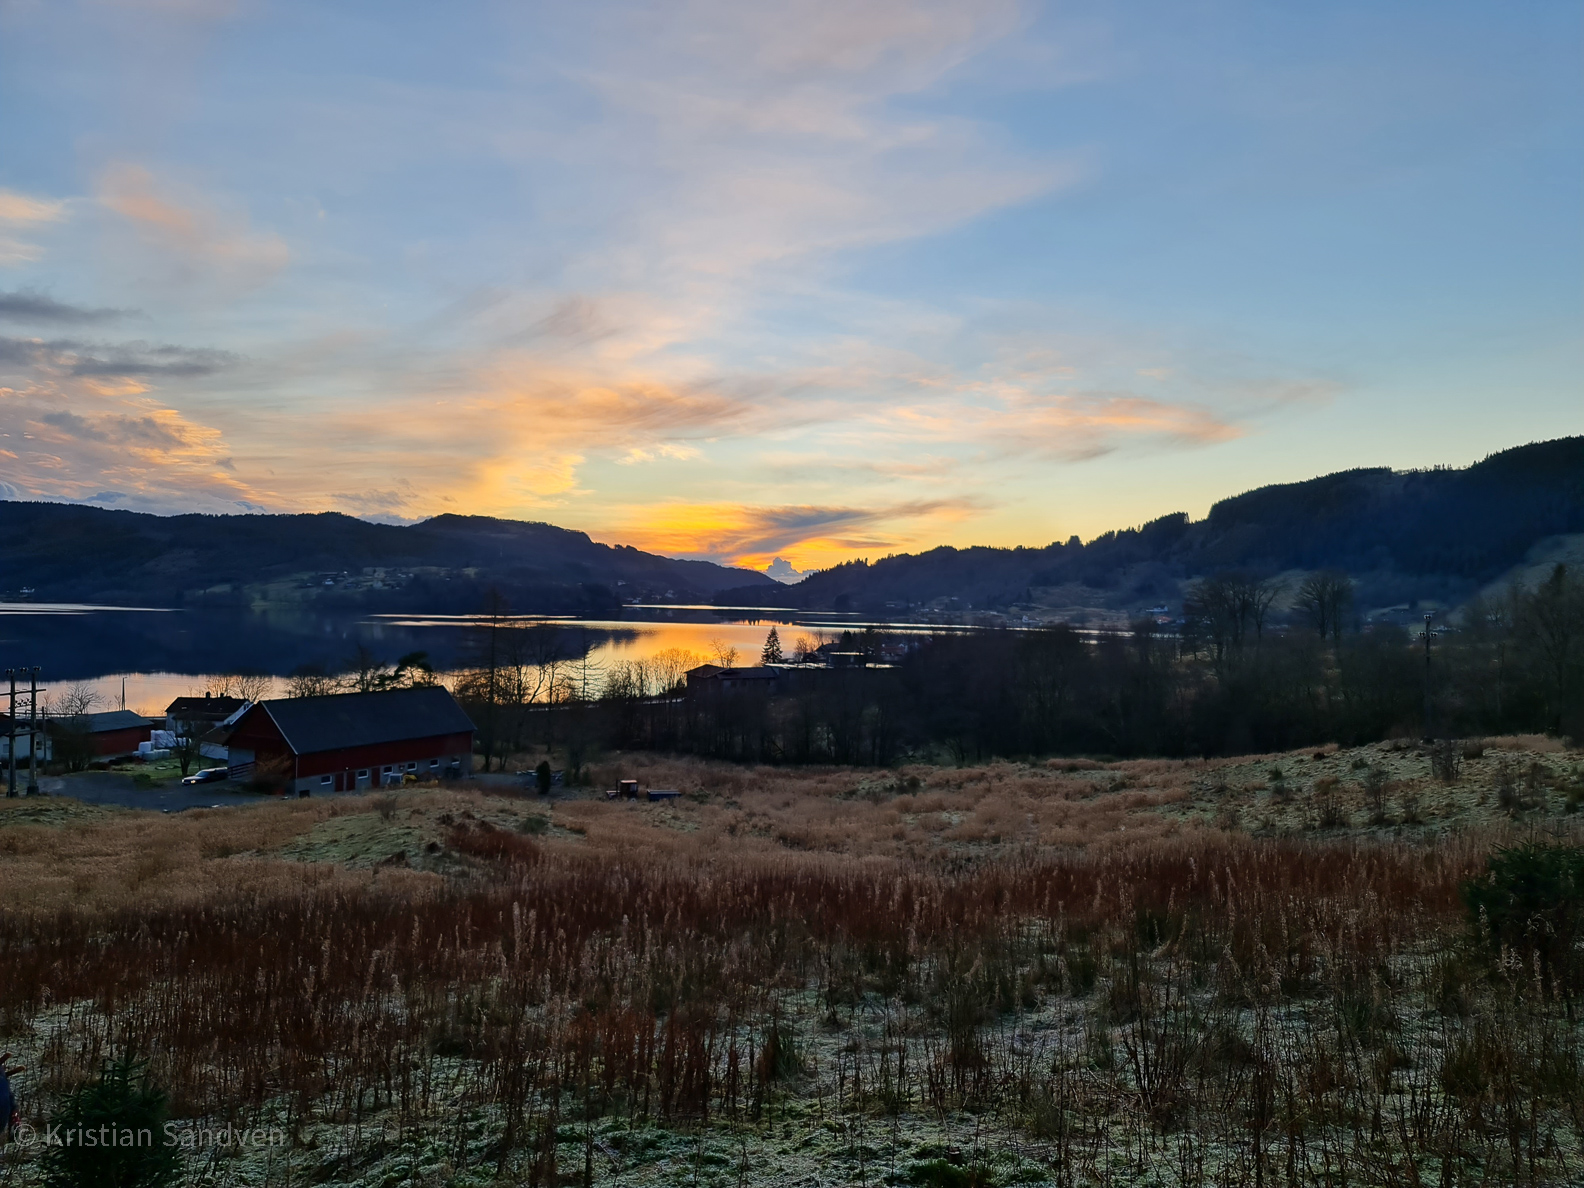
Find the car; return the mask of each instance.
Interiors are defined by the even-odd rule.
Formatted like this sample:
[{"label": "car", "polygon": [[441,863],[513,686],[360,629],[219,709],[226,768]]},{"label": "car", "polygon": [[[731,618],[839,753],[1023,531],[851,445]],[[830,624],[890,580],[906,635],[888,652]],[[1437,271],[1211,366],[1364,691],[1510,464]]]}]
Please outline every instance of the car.
[{"label": "car", "polygon": [[226,780],[230,770],[226,767],[216,767],[201,770],[185,777],[180,781],[184,785],[193,785]]}]

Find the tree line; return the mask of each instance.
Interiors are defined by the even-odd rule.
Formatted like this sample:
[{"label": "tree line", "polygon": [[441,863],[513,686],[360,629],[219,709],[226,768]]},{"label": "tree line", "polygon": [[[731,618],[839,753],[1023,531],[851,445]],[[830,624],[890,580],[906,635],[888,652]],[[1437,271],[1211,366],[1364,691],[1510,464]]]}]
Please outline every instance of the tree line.
[{"label": "tree line", "polygon": [[[1270,580],[1235,572],[1218,573],[1191,586],[1182,623],[1166,629],[1149,619],[1124,630],[1087,632],[1068,626],[937,634],[920,639],[894,664],[844,668],[788,667],[771,690],[687,695],[683,673],[705,658],[679,652],[605,670],[568,647],[564,633],[511,628],[496,630],[492,662],[461,674],[455,691],[480,727],[480,748],[498,760],[534,745],[563,750],[574,773],[602,749],[651,749],[754,762],[884,765],[908,758],[963,762],[1036,755],[1187,756],[1288,749],[1334,741],[1350,746],[1394,736],[1460,737],[1511,732],[1546,732],[1584,737],[1584,581],[1560,565],[1540,586],[1473,600],[1451,622],[1433,621],[1428,646],[1421,628],[1360,621],[1353,608],[1353,581],[1336,570],[1311,574],[1289,600]],[[764,660],[780,649],[779,639],[767,642]]]}]

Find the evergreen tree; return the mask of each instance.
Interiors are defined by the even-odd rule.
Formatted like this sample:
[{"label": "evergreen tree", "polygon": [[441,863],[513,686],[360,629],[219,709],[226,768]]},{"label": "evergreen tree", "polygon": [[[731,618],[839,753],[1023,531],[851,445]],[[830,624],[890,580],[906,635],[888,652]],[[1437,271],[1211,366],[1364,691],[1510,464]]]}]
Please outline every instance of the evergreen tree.
[{"label": "evergreen tree", "polygon": [[43,1183],[50,1188],[164,1188],[175,1183],[182,1173],[179,1152],[169,1144],[163,1127],[168,1115],[168,1097],[150,1082],[145,1066],[126,1055],[115,1062],[106,1064],[99,1079],[71,1093],[54,1121],[63,1135],[62,1145],[50,1147],[43,1159]]},{"label": "evergreen tree", "polygon": [[762,652],[761,661],[766,665],[783,663],[783,655],[777,629],[773,625],[767,636]]}]

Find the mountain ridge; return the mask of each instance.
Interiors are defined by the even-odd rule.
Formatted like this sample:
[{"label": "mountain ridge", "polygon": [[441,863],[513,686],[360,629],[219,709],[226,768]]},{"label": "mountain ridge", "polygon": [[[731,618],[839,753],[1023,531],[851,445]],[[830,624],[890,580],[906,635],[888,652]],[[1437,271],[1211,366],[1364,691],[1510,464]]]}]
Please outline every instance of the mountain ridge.
[{"label": "mountain ridge", "polygon": [[728,586],[774,585],[773,579],[745,570],[645,553],[629,546],[599,544],[582,532],[543,523],[446,514],[411,525],[376,524],[339,513],[160,516],[67,503],[0,501],[0,584],[12,598],[28,587],[37,601],[125,602],[155,606],[234,605],[259,601],[314,601],[325,605],[396,611],[473,612],[494,589],[513,611],[548,613],[606,613],[635,595],[708,597]]},{"label": "mountain ridge", "polygon": [[[942,546],[922,553],[843,563],[768,593],[778,606],[801,609],[876,610],[926,606],[936,609],[989,609],[1073,605],[1137,612],[1153,603],[1181,599],[1186,582],[1220,570],[1236,569],[1265,576],[1295,570],[1342,569],[1356,579],[1360,604],[1380,606],[1427,600],[1445,604],[1459,603],[1517,564],[1543,539],[1584,532],[1584,435],[1533,443],[1494,453],[1468,467],[1399,471],[1384,467],[1352,469],[1288,483],[1265,485],[1217,501],[1201,521],[1177,511],[1134,528],[1106,532],[1091,540],[1007,548]],[[744,590],[718,594],[721,603],[745,596]]]},{"label": "mountain ridge", "polygon": [[1584,435],[1528,444],[1497,452],[1468,467],[1399,471],[1384,467],[1360,468],[1247,490],[1217,501],[1201,521],[1179,512],[1088,540],[1009,548],[941,546],[921,553],[847,562],[784,586],[763,573],[595,542],[584,532],[539,522],[447,513],[410,525],[376,524],[338,513],[163,516],[65,503],[0,501],[0,587],[13,598],[27,586],[36,600],[183,606],[307,600],[333,607],[440,613],[477,611],[493,589],[517,612],[605,614],[634,599],[829,610],[984,610],[1095,608],[1129,614],[1179,599],[1192,579],[1229,568],[1259,575],[1340,568],[1356,578],[1360,605],[1461,602],[1515,567],[1546,540],[1584,532]]}]

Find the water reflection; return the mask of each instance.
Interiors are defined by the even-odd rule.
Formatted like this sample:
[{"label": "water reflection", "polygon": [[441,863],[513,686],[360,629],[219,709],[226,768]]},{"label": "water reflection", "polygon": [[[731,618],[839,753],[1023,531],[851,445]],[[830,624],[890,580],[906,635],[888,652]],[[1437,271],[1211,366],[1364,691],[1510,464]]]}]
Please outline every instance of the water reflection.
[{"label": "water reflection", "polygon": [[[264,606],[251,610],[145,610],[72,605],[0,604],[0,668],[39,664],[47,689],[85,681],[99,691],[101,708],[125,707],[145,712],[159,711],[176,696],[202,691],[209,675],[243,672],[273,675],[280,691],[287,676],[305,665],[341,672],[361,647],[388,665],[407,653],[423,651],[436,671],[449,672],[478,663],[490,620],[480,615],[365,615],[319,612],[299,607]],[[777,626],[784,651],[790,655],[803,634],[812,640],[872,626],[890,633],[928,632],[940,628],[916,623],[871,623],[855,615],[807,613],[767,608],[692,606],[632,606],[618,619],[588,620],[546,616],[510,616],[496,621],[504,628],[530,628],[553,637],[555,649],[566,660],[587,657],[596,667],[647,659],[675,647],[706,661],[734,648],[740,663],[756,663],[770,626]]]}]

